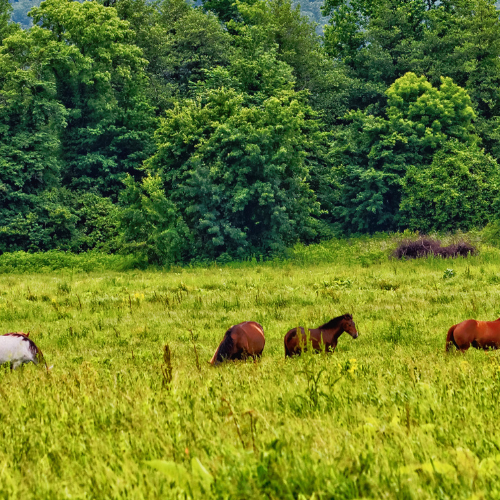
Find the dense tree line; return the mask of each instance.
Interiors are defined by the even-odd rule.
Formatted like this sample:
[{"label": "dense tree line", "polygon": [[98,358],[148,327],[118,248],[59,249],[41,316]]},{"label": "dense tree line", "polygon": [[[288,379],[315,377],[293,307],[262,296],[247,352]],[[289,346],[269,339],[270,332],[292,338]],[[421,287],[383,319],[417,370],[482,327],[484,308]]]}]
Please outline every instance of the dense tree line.
[{"label": "dense tree line", "polygon": [[242,258],[257,253],[278,252],[297,241],[312,242],[334,235],[410,229],[424,232],[479,228],[498,218],[500,174],[500,21],[495,3],[487,0],[325,0],[322,13],[328,21],[323,33],[288,0],[206,0],[197,7],[182,0],[111,0],[89,1],[47,0],[31,9],[32,27],[23,27],[12,21],[9,1],[0,0],[0,252],[19,250],[135,251],[152,263],[181,262],[196,258]]}]

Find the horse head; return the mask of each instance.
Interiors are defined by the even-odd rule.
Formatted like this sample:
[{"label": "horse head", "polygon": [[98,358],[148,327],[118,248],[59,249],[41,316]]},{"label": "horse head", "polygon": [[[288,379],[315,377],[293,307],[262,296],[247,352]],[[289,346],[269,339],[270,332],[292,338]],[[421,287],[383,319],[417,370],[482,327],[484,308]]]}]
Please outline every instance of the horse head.
[{"label": "horse head", "polygon": [[345,314],[342,320],[341,325],[344,331],[350,334],[353,339],[355,339],[358,337],[358,333],[355,326],[352,315],[350,314]]},{"label": "horse head", "polygon": [[212,358],[209,363],[216,366],[226,359],[229,359],[233,353],[234,349],[234,343],[231,335],[235,324],[227,330],[223,339],[219,345]]}]

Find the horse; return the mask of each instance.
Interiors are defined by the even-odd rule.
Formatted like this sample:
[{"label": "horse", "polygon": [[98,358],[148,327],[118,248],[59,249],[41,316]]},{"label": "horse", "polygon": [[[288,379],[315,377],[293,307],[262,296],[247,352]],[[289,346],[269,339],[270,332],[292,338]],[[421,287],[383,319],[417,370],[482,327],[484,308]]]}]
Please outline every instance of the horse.
[{"label": "horse", "polygon": [[48,372],[49,368],[41,351],[31,339],[29,339],[29,333],[27,334],[20,332],[12,332],[0,335],[0,365],[7,363],[10,363],[11,370],[19,367],[20,365],[32,362],[36,365],[43,361]]},{"label": "horse", "polygon": [[445,347],[446,351],[450,351],[454,346],[463,353],[471,346],[480,349],[496,349],[500,347],[500,318],[494,321],[478,321],[473,319],[469,319],[453,326],[448,330]]},{"label": "horse", "polygon": [[[339,338],[344,331],[350,334],[353,339],[357,338],[358,334],[351,314],[345,314],[332,319],[315,329],[309,329],[309,335],[313,350],[319,352],[324,348],[326,352],[334,352]],[[300,353],[307,348],[307,336],[303,327],[290,329],[284,337],[285,357],[289,357]],[[300,335],[297,334],[300,328]]]},{"label": "horse", "polygon": [[248,357],[255,359],[261,356],[265,344],[265,340],[263,328],[259,323],[252,321],[246,321],[233,326],[228,329],[225,334],[210,362],[214,366],[225,360],[245,359]]}]

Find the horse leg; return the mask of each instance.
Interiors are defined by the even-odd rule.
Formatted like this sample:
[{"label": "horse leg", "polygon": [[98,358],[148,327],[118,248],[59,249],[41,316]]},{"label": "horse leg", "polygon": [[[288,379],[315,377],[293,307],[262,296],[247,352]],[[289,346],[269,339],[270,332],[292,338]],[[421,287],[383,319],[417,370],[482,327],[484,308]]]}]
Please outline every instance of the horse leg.
[{"label": "horse leg", "polygon": [[261,353],[257,354],[252,354],[251,357],[252,357],[255,364],[259,361],[262,355]]},{"label": "horse leg", "polygon": [[243,340],[238,341],[236,345],[237,353],[235,359],[244,360],[245,360],[249,357],[254,357],[252,352],[251,354],[248,343],[248,339],[244,338]]}]

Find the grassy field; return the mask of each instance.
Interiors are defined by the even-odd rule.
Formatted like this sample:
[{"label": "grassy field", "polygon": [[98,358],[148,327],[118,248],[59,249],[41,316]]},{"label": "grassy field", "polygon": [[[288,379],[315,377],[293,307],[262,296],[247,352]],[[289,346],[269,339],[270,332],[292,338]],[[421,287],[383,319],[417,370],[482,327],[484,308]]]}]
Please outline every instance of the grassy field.
[{"label": "grassy field", "polygon": [[[3,366],[0,372],[0,498],[18,499],[199,498],[255,499],[454,498],[500,498],[500,431],[499,427],[500,359],[498,353],[471,350],[464,355],[444,354],[445,337],[449,326],[470,317],[493,320],[500,316],[500,251],[483,245],[475,258],[448,260],[433,258],[402,262],[387,258],[396,241],[386,239],[368,239],[294,248],[289,261],[257,262],[163,271],[83,271],[80,266],[36,274],[0,273],[0,318],[2,331],[29,331],[53,368],[49,373],[32,364],[13,372]],[[284,360],[283,335],[297,324],[313,327],[346,312],[352,313],[360,335],[356,341],[344,334],[334,355],[307,355]],[[251,319],[263,324],[267,340],[262,361],[227,363],[216,369],[207,363],[229,325]],[[165,343],[172,349],[170,366],[163,358]]]}]

